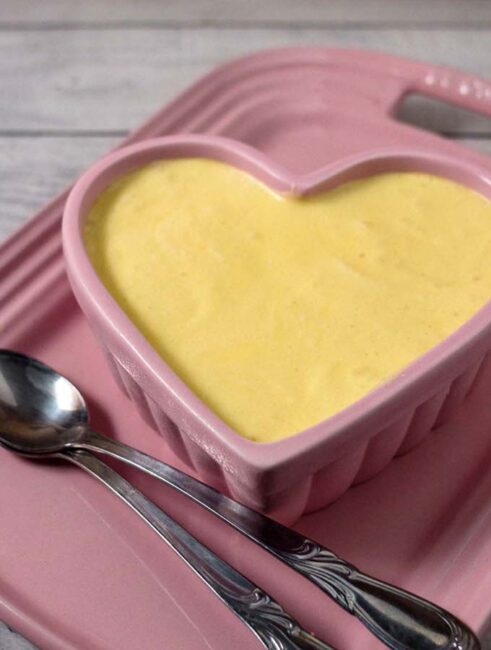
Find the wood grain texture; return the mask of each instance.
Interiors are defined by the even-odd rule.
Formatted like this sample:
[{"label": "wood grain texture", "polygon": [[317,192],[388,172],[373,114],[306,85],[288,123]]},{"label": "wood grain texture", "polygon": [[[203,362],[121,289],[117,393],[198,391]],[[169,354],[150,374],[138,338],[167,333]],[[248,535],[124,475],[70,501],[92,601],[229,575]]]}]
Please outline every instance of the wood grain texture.
[{"label": "wood grain texture", "polygon": [[10,234],[29,217],[57,194],[64,190],[88,165],[116,145],[121,138],[112,136],[105,137],[81,137],[32,138],[28,137],[0,138],[0,194],[3,214],[0,218],[0,241]]},{"label": "wood grain texture", "polygon": [[[12,31],[0,32],[0,76],[2,87],[0,98],[0,132],[24,130],[44,131],[75,130],[121,131],[135,126],[159,106],[220,62],[263,48],[305,44],[333,45],[371,48],[448,65],[491,78],[491,62],[488,31],[470,30],[411,31],[397,30],[339,30],[332,32],[315,29],[292,30],[280,29],[209,29],[105,30],[70,31]],[[471,119],[466,128],[476,130]]]},{"label": "wood grain texture", "polygon": [[0,24],[32,26],[128,25],[133,24],[148,26],[170,24],[231,26],[229,25],[282,25],[294,29],[307,25],[334,27],[347,25],[424,26],[429,24],[435,27],[449,25],[482,27],[484,22],[491,22],[491,9],[489,0],[270,0],[249,0],[245,2],[236,2],[228,0],[167,0],[163,3],[159,0],[120,0],[112,2],[97,0],[87,0],[80,2],[61,0],[40,1],[36,0],[13,0],[0,3]]},{"label": "wood grain texture", "polygon": [[9,629],[5,624],[0,621],[0,650],[36,650],[32,644],[14,631]]}]

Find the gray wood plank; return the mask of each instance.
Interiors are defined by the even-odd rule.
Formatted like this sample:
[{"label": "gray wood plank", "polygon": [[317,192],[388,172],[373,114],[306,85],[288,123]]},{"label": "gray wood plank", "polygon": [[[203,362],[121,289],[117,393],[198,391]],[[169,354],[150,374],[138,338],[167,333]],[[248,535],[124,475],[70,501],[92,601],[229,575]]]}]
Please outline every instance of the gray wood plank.
[{"label": "gray wood plank", "polygon": [[0,621],[0,646],[1,650],[35,650],[34,646],[15,632],[9,629],[5,624]]},{"label": "gray wood plank", "polygon": [[491,118],[479,115],[464,109],[430,98],[417,95],[409,95],[403,100],[398,109],[397,114],[398,119],[409,124],[430,130],[449,137],[463,136],[476,137],[491,133]]},{"label": "gray wood plank", "polygon": [[[414,31],[396,30],[340,30],[332,32],[316,29],[308,29],[292,31],[283,29],[218,29],[145,30],[130,30],[22,31],[0,32],[0,78],[2,86],[0,97],[0,134],[9,131],[89,130],[118,131],[135,126],[154,110],[218,63],[261,48],[301,44],[315,44],[365,47],[453,66],[491,78],[491,58],[489,54],[490,32],[471,30]],[[475,131],[483,128],[471,119],[461,126],[463,131]]]},{"label": "gray wood plank", "polygon": [[78,3],[66,0],[4,0],[0,5],[0,25],[48,26],[92,25],[97,24],[125,26],[129,24],[150,26],[155,24],[192,25],[286,25],[293,29],[307,25],[336,27],[350,25],[405,26],[448,25],[481,27],[484,21],[491,22],[491,8],[489,0],[404,0],[321,0],[267,0],[249,0],[245,2],[235,2],[228,0],[168,0],[164,3],[157,0],[120,0],[116,3],[88,0]]},{"label": "gray wood plank", "polygon": [[68,186],[88,165],[116,145],[121,138],[110,136],[81,138],[75,137],[37,138],[0,138],[0,202],[2,206],[2,212],[0,216],[0,241],[10,234],[48,201]]},{"label": "gray wood plank", "polygon": [[[0,241],[12,232],[45,203],[71,183],[91,162],[117,144],[119,138],[111,137],[86,137],[82,138],[72,137],[47,137],[43,138],[0,138],[0,151],[8,151],[8,155],[0,155],[0,200],[2,207],[2,213],[0,217]],[[477,139],[461,140],[466,146],[474,147],[491,155],[491,139]]]}]

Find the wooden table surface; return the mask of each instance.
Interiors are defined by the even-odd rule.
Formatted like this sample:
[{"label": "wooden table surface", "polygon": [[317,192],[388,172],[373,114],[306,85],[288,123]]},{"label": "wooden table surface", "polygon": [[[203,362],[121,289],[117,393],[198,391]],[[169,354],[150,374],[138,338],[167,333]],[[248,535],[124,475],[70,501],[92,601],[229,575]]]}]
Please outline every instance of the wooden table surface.
[{"label": "wooden table surface", "polygon": [[[180,91],[220,62],[261,48],[305,44],[365,47],[451,66],[491,78],[491,0],[250,0],[243,2],[228,0],[111,0],[1,0],[0,13],[0,240],[9,235],[56,193],[63,189],[92,161],[118,142],[126,133]],[[491,121],[442,105],[414,98],[405,104],[401,117],[491,153]],[[33,646],[0,623],[0,650],[32,650]]]}]

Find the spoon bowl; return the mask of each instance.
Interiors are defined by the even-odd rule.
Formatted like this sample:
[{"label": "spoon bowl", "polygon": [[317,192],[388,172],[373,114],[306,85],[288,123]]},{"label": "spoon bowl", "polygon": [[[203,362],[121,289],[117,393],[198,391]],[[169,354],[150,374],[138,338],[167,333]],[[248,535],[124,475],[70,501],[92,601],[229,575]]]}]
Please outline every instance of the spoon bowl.
[{"label": "spoon bowl", "polygon": [[37,360],[20,353],[7,350],[0,350],[0,444],[20,453],[30,455],[48,455],[61,452],[69,443],[74,443],[81,438],[88,424],[88,410],[82,394],[69,380],[48,366]]}]

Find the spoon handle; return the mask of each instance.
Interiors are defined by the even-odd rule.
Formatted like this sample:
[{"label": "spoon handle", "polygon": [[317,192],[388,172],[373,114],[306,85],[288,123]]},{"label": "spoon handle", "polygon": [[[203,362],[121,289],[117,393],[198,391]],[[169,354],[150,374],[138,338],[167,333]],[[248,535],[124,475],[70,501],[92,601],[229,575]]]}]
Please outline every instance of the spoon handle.
[{"label": "spoon handle", "polygon": [[456,617],[438,606],[407,591],[365,574],[316,542],[231,499],[203,483],[158,460],[115,440],[94,432],[88,432],[78,446],[110,455],[148,473],[180,491],[228,523],[315,584],[341,607],[357,618],[383,643],[394,650],[477,650],[481,647],[477,638],[469,628]]},{"label": "spoon handle", "polygon": [[333,648],[302,629],[296,621],[276,602],[266,593],[203,545],[169,516],[129,483],[114,470],[87,451],[68,450],[59,455],[66,458],[100,480],[129,506],[172,548],[218,597],[223,603],[229,607],[269,650],[334,650]]}]

